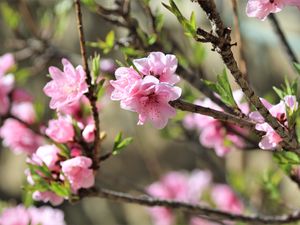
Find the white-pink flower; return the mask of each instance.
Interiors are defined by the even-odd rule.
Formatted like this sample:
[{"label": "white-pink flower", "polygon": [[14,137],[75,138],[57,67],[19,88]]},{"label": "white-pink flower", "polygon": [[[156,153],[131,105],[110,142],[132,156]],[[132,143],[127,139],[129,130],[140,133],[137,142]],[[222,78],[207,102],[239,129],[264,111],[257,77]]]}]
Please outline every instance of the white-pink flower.
[{"label": "white-pink flower", "polygon": [[7,73],[15,64],[15,61],[13,55],[11,53],[7,53],[1,56],[0,57],[0,77]]},{"label": "white-pink flower", "polygon": [[75,135],[75,132],[72,123],[71,118],[60,116],[59,115],[58,119],[54,119],[49,121],[49,123],[48,127],[45,131],[46,135],[48,136],[55,141],[59,143],[65,143],[69,141],[72,141]]},{"label": "white-pink flower", "polygon": [[247,16],[251,17],[255,17],[261,20],[265,20],[267,16],[271,13],[276,13],[281,11],[284,7],[289,5],[292,6],[297,6],[300,10],[300,1],[298,0],[248,0],[248,2],[246,8],[246,12]]},{"label": "white-pink flower", "polygon": [[6,119],[2,127],[0,129],[0,136],[3,140],[3,144],[14,152],[16,153],[20,153],[22,152],[27,154],[31,154],[35,152],[37,148],[41,145],[42,141],[41,137],[37,135],[18,121],[14,119]]},{"label": "white-pink flower", "polygon": [[12,90],[14,86],[14,76],[10,74],[8,74],[10,75],[0,76],[0,115],[3,115],[7,113],[10,105],[10,100],[8,96],[8,95]]},{"label": "white-pink flower", "polygon": [[53,205],[56,206],[61,204],[64,200],[63,198],[55,194],[54,192],[48,191],[43,192],[39,191],[35,191],[32,196],[34,200],[38,201],[49,202]]},{"label": "white-pink flower", "polygon": [[29,124],[30,124],[34,123],[36,119],[36,115],[34,107],[32,103],[33,102],[13,102],[11,109],[11,114],[15,116],[25,122]]},{"label": "white-pink flower", "polygon": [[242,213],[243,209],[243,205],[231,188],[227,185],[223,184],[220,184],[213,187],[211,195],[212,195],[212,199],[216,205],[218,209],[219,209],[230,212],[231,213],[239,214]]},{"label": "white-pink flower", "polygon": [[64,212],[58,209],[54,209],[48,206],[44,206],[39,208],[33,207],[29,207],[27,210],[31,218],[30,224],[33,225],[66,225],[65,221],[64,220]]},{"label": "white-pink flower", "polygon": [[57,165],[59,158],[60,149],[54,145],[53,144],[51,145],[46,145],[40,146],[32,156],[31,160],[36,163],[36,164],[41,165],[44,163],[45,163],[47,167],[51,170],[59,170],[59,165]]},{"label": "white-pink flower", "polygon": [[133,63],[140,73],[141,73],[145,76],[150,75],[154,76],[159,79],[160,82],[164,82],[168,83],[172,85],[176,84],[180,80],[179,76],[175,74],[175,72],[177,68],[177,64],[178,64],[176,56],[174,55],[169,54],[165,55],[164,53],[160,52],[151,52],[148,57],[144,58],[138,59],[133,60]]},{"label": "white-pink flower", "polygon": [[67,59],[62,59],[62,63],[64,67],[62,71],[56,67],[50,67],[49,70],[50,75],[53,80],[47,83],[43,90],[47,96],[51,97],[50,106],[51,109],[59,109],[65,106],[72,104],[77,101],[82,97],[84,93],[88,92],[88,86],[86,82],[86,75],[84,69],[80,65],[75,68],[73,66]]},{"label": "white-pink flower", "polygon": [[83,156],[77,156],[79,157],[72,158],[65,161],[61,162],[62,170],[63,173],[70,183],[73,191],[75,193],[81,188],[88,188],[93,186],[95,180],[93,172],[93,170],[89,168],[92,166],[92,161],[90,158]]},{"label": "white-pink flower", "polygon": [[85,141],[88,142],[93,142],[95,137],[94,133],[95,129],[95,124],[93,123],[91,123],[87,125],[84,129],[82,133],[82,135]]}]

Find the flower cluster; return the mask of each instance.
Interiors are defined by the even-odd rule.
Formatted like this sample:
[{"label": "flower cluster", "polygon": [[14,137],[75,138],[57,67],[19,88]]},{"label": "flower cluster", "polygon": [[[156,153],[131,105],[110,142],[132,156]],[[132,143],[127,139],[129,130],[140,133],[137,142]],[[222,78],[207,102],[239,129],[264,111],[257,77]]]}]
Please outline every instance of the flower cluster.
[{"label": "flower cluster", "polygon": [[[273,105],[266,100],[262,98],[261,97],[261,101],[263,104],[269,111],[273,117],[277,118],[277,119],[283,126],[288,127],[288,119],[287,112],[288,110],[293,113],[294,112],[298,109],[298,103],[295,96],[291,95],[287,95],[278,104],[274,105]],[[275,149],[282,140],[282,139],[271,126],[267,123],[266,123],[264,119],[258,111],[254,111],[249,114],[250,118],[257,123],[255,129],[256,127],[256,130],[265,132],[265,134],[259,144],[260,149]]]},{"label": "flower cluster", "polygon": [[275,13],[279,12],[285,7],[289,5],[298,7],[300,10],[300,1],[298,0],[248,0],[247,6],[246,9],[246,14],[250,17],[257,17],[258,19],[265,20],[267,16],[271,13]]},{"label": "flower cluster", "polygon": [[52,224],[59,225],[65,225],[64,216],[63,212],[60,210],[45,206],[38,208],[34,207],[26,208],[22,205],[18,205],[19,206],[4,209],[0,216],[0,224],[3,225],[54,225]]},{"label": "flower cluster", "polygon": [[[238,214],[243,211],[243,205],[229,186],[224,184],[213,184],[211,173],[207,171],[196,170],[189,174],[182,172],[170,172],[163,176],[159,181],[152,184],[147,188],[147,193],[152,196],[163,199],[173,200],[196,204],[200,203],[203,205],[213,205],[222,210]],[[176,217],[174,212],[170,209],[162,207],[154,207],[148,209],[155,225],[171,225],[176,224]],[[189,219],[189,225],[214,225],[215,223],[210,222],[192,215]]]},{"label": "flower cluster", "polygon": [[177,60],[174,55],[164,54],[160,52],[151,52],[147,58],[144,58],[133,60],[133,64],[137,70],[132,67],[121,67],[116,70],[115,73],[116,80],[109,81],[114,89],[111,94],[111,100],[120,101],[121,108],[139,113],[139,119],[138,124],[142,125],[149,120],[156,128],[161,129],[167,125],[168,119],[176,114],[176,110],[169,105],[169,102],[178,99],[181,94],[181,88],[174,86],[180,79],[175,73],[177,66]]},{"label": "flower cluster", "polygon": [[[183,124],[186,129],[194,130],[195,129],[200,133],[199,140],[201,144],[205,147],[209,148],[213,148],[218,156],[223,156],[229,152],[233,147],[242,148],[245,144],[242,138],[231,131],[233,131],[245,133],[245,131],[239,127],[229,124],[225,124],[229,129],[226,128],[222,122],[211,117],[199,114],[189,114],[183,119]],[[243,113],[248,114],[249,108],[247,103],[241,103],[242,97],[243,99],[243,94],[241,90],[237,90],[232,93],[236,102]],[[203,100],[196,100],[194,104],[220,111],[223,111],[220,107],[207,98]]]}]

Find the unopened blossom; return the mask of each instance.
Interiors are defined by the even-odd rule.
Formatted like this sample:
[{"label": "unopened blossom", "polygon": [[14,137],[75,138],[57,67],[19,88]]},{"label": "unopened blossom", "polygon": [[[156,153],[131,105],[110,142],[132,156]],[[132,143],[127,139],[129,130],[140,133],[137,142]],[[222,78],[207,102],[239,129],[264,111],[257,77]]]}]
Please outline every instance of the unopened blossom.
[{"label": "unopened blossom", "polygon": [[13,102],[11,109],[11,114],[25,122],[29,124],[30,124],[34,123],[36,119],[36,115],[34,107],[32,103],[33,102]]},{"label": "unopened blossom", "polygon": [[55,141],[59,143],[65,143],[69,141],[72,141],[75,135],[75,132],[72,123],[71,118],[67,117],[59,116],[58,119],[54,119],[49,121],[49,123],[48,127],[45,131],[46,135],[48,136]]},{"label": "unopened blossom", "polygon": [[[200,133],[199,138],[200,143],[205,147],[214,149],[217,155],[221,157],[225,155],[231,151],[235,147],[242,148],[245,144],[243,140],[240,137],[233,133],[228,131],[220,121],[213,118],[209,116],[193,113],[194,114],[189,114],[183,119],[183,124],[186,129],[190,129],[196,130]],[[240,89],[233,92],[234,99],[241,110],[244,114],[248,114],[249,110],[249,107],[247,103],[242,103],[243,94]],[[203,99],[205,100],[196,100],[194,104],[209,108],[220,111],[224,111],[217,105],[208,98]],[[227,125],[238,132],[245,132],[244,130],[236,126],[229,124]]]},{"label": "unopened blossom", "polygon": [[101,59],[100,62],[100,68],[102,72],[107,73],[114,73],[115,69],[116,71],[116,66],[113,60],[111,59]]},{"label": "unopened blossom", "polygon": [[8,73],[11,68],[15,65],[15,61],[13,55],[11,53],[7,53],[1,56],[0,57],[0,77],[3,76],[3,75]]},{"label": "unopened blossom", "polygon": [[3,225],[55,225],[65,225],[64,216],[63,212],[61,210],[50,208],[52,207],[44,206],[39,208],[33,207],[26,208],[22,205],[18,205],[18,206],[6,208],[3,211],[0,216],[0,224]]},{"label": "unopened blossom", "polygon": [[212,199],[216,205],[218,209],[219,209],[232,213],[238,214],[242,213],[243,209],[243,205],[231,188],[227,185],[223,184],[218,184],[220,185],[216,185],[213,187],[211,195],[212,195]]},{"label": "unopened blossom", "polygon": [[15,153],[22,153],[31,154],[36,151],[38,147],[42,142],[41,137],[37,135],[18,121],[14,119],[6,119],[2,127],[0,129],[0,136],[3,140],[3,145],[9,148]]},{"label": "unopened blossom", "polygon": [[51,81],[47,83],[43,90],[47,96],[51,97],[50,106],[51,109],[59,109],[65,106],[72,104],[80,99],[88,90],[88,86],[86,82],[86,75],[83,67],[79,65],[75,69],[73,66],[67,59],[62,59],[62,63],[64,67],[62,71],[56,67],[49,67],[49,73],[52,79]]},{"label": "unopened blossom", "polygon": [[[265,132],[265,134],[262,138],[262,139],[259,143],[259,147],[262,149],[271,149],[269,150],[275,149],[282,140],[282,139],[278,133],[267,123],[265,121],[261,114],[257,111],[253,111],[249,115],[250,118],[257,123],[255,127],[257,130]],[[270,114],[274,117],[284,126],[288,127],[288,123],[286,111],[288,107],[291,111],[296,111],[298,108],[298,103],[295,96],[294,96],[289,95],[284,98],[284,101],[280,101],[277,105],[273,105],[266,100],[265,99],[261,99],[261,101],[265,107],[269,110]]]},{"label": "unopened blossom", "polygon": [[93,170],[89,168],[92,166],[92,161],[90,158],[83,156],[77,156],[79,157],[72,158],[65,161],[61,162],[62,171],[64,175],[68,180],[70,182],[72,190],[76,193],[80,188],[88,188],[93,186],[95,180],[93,172]]},{"label": "unopened blossom", "polygon": [[155,76],[161,82],[165,82],[170,84],[173,85],[179,82],[180,79],[178,75],[174,74],[177,68],[177,64],[178,64],[176,56],[174,55],[169,54],[165,55],[164,53],[160,52],[151,52],[148,57],[144,58],[138,59],[133,60],[133,63],[139,72],[145,76],[150,75]]},{"label": "unopened blossom", "polygon": [[54,206],[60,205],[64,200],[63,198],[55,194],[54,192],[48,191],[43,192],[39,191],[35,191],[32,196],[33,199],[37,201],[49,202]]},{"label": "unopened blossom", "polygon": [[84,128],[84,129],[82,133],[82,135],[85,141],[88,142],[93,142],[95,137],[94,133],[95,134],[94,130],[95,132],[95,124],[93,123],[89,124]]},{"label": "unopened blossom", "polygon": [[9,93],[11,92],[14,86],[14,76],[10,74],[9,75],[1,76],[0,77],[0,115],[3,115],[7,113],[10,105]]},{"label": "unopened blossom", "polygon": [[168,119],[176,115],[176,110],[170,106],[169,102],[175,100],[179,98],[181,94],[181,88],[164,83],[160,83],[158,79],[153,76],[144,77],[137,90],[135,90],[131,97],[126,98],[128,99],[121,100],[121,108],[137,112],[139,114],[139,118],[138,125],[142,125],[148,121],[152,123],[154,127],[158,129],[162,129],[167,125]]},{"label": "unopened blossom", "polygon": [[271,13],[275,13],[279,12],[286,6],[295,6],[299,8],[300,10],[300,1],[298,0],[248,0],[246,11],[247,16],[251,17],[255,17],[261,20],[265,20],[267,16]]},{"label": "unopened blossom", "polygon": [[43,163],[51,170],[59,170],[57,163],[59,159],[59,157],[60,149],[53,144],[51,145],[46,145],[40,146],[32,156],[32,160],[39,165],[42,165]]}]

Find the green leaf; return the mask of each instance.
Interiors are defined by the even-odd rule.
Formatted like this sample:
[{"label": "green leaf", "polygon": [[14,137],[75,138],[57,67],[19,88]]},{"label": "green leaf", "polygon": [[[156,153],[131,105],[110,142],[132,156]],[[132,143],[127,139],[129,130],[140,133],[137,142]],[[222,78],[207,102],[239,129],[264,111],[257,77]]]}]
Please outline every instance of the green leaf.
[{"label": "green leaf", "polygon": [[51,182],[50,185],[50,190],[52,191],[59,196],[64,197],[68,197],[71,193],[72,192],[68,189],[69,188],[59,183],[55,182]]},{"label": "green leaf", "polygon": [[82,3],[88,7],[91,7],[92,8],[96,6],[97,5],[95,1],[96,0],[81,0]]},{"label": "green leaf", "polygon": [[164,23],[164,18],[163,14],[157,12],[155,18],[155,27],[157,32],[160,32],[162,30]]},{"label": "green leaf", "polygon": [[94,82],[95,82],[100,74],[100,56],[101,55],[97,54],[92,58],[92,73]]},{"label": "green leaf", "polygon": [[153,34],[149,36],[147,41],[149,45],[153,45],[156,41],[157,39],[157,35],[155,34]]},{"label": "green leaf", "polygon": [[296,70],[299,76],[300,76],[300,64],[296,63],[294,63],[294,67]]},{"label": "green leaf", "polygon": [[132,143],[133,139],[132,137],[128,137],[123,139],[122,134],[122,132],[119,132],[115,138],[112,154],[112,155],[116,155],[118,154],[126,147],[131,143]]},{"label": "green leaf", "polygon": [[300,158],[296,153],[288,151],[283,151],[285,152],[277,152],[273,154],[273,157],[274,159],[278,164],[286,173],[290,173],[291,170],[293,166],[298,165],[300,165]]},{"label": "green leaf", "polygon": [[18,26],[20,22],[21,17],[20,16],[18,12],[18,11],[15,10],[6,3],[1,3],[0,6],[1,12],[3,19],[8,26],[12,29],[16,29]]},{"label": "green leaf", "polygon": [[113,30],[112,30],[106,35],[105,42],[107,47],[112,49],[114,45],[115,39],[115,34]]},{"label": "green leaf", "polygon": [[192,26],[193,30],[196,30],[197,29],[196,18],[194,11],[193,11],[190,17],[190,25]]}]

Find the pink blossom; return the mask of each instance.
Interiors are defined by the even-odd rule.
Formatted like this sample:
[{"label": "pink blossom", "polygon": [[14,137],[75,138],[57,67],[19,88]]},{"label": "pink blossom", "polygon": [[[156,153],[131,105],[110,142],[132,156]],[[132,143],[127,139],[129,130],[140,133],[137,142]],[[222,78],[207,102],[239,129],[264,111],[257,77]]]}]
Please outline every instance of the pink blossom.
[{"label": "pink blossom", "polygon": [[168,104],[171,101],[173,101],[179,98],[181,94],[181,88],[172,86],[166,83],[160,83],[158,79],[152,76],[145,76],[142,81],[135,91],[133,91],[132,95],[126,99],[121,100],[121,108],[137,112],[139,114],[139,118],[138,125],[142,125],[149,120],[158,130],[164,128],[167,124],[169,118],[176,115],[176,110]]},{"label": "pink blossom", "polygon": [[27,209],[28,212],[31,217],[30,225],[66,225],[65,221],[64,220],[64,215],[63,211],[46,206],[44,206],[39,208],[33,207],[31,207]]},{"label": "pink blossom", "polygon": [[35,151],[42,142],[41,137],[32,132],[30,129],[26,128],[23,124],[18,121],[14,119],[6,119],[3,125],[0,129],[0,137],[3,138],[3,143],[5,146],[10,148],[13,152],[18,153],[25,152],[23,153],[31,154]]},{"label": "pink blossom", "polygon": [[30,216],[27,211],[25,207],[21,205],[20,205],[13,208],[8,208],[4,209],[0,217],[0,224],[3,225],[28,225],[30,222]]},{"label": "pink blossom", "polygon": [[300,1],[298,0],[272,0],[274,1],[268,0],[248,0],[246,11],[247,16],[251,17],[255,17],[261,20],[265,20],[267,16],[271,13],[276,13],[281,11],[284,7],[288,5],[293,6],[297,6],[300,10]]},{"label": "pink blossom", "polygon": [[60,205],[63,201],[64,199],[61,197],[55,194],[54,192],[48,191],[43,192],[39,191],[35,191],[32,196],[34,200],[38,201],[49,202],[53,205],[55,206]]},{"label": "pink blossom", "polygon": [[284,97],[284,101],[287,107],[293,112],[297,110],[298,108],[298,103],[296,98],[297,97],[292,95],[288,95]]},{"label": "pink blossom", "polygon": [[85,72],[81,66],[77,66],[75,69],[73,66],[67,59],[62,59],[62,63],[64,67],[63,72],[56,67],[50,67],[49,72],[53,80],[47,83],[45,87],[44,86],[44,91],[47,96],[51,97],[50,106],[51,109],[59,109],[65,106],[72,104],[77,101],[82,97],[84,93],[88,92],[88,86],[86,82],[86,76]]},{"label": "pink blossom", "polygon": [[64,116],[59,116],[58,119],[54,119],[49,121],[49,125],[45,132],[50,138],[59,143],[65,143],[73,140],[75,133],[72,123],[71,118],[63,117]]},{"label": "pink blossom", "polygon": [[92,164],[92,160],[90,158],[83,156],[79,156],[62,162],[61,161],[62,171],[64,175],[69,181],[71,185],[72,190],[76,193],[80,188],[88,188],[93,186],[94,184],[94,179],[93,170],[91,169],[90,168]]},{"label": "pink blossom", "polygon": [[95,124],[93,123],[89,124],[84,128],[84,129],[82,133],[82,135],[85,141],[88,142],[93,142],[95,137],[94,133],[95,129]]},{"label": "pink blossom", "polygon": [[58,154],[60,153],[60,149],[56,147],[56,146],[52,144],[53,145],[46,145],[40,146],[32,156],[32,160],[39,165],[42,165],[42,162],[45,163],[50,170],[58,170],[59,168],[57,164],[59,158]]},{"label": "pink blossom", "polygon": [[176,84],[181,79],[175,73],[178,64],[177,59],[175,55],[168,54],[166,55],[161,52],[151,52],[148,57],[144,58],[138,59],[133,60],[133,63],[140,73],[141,73],[146,76],[150,75],[154,76],[159,79],[160,82],[164,82],[168,83],[172,85]]},{"label": "pink blossom", "polygon": [[1,56],[0,57],[0,77],[7,73],[15,64],[15,61],[13,55],[11,53],[7,53]]},{"label": "pink blossom", "polygon": [[243,205],[241,202],[232,190],[228,185],[223,185],[219,184],[221,185],[216,185],[212,190],[212,198],[218,209],[219,209],[233,213],[238,214],[242,213],[243,209]]},{"label": "pink blossom", "polygon": [[100,68],[102,72],[107,73],[114,73],[115,69],[116,71],[116,66],[113,60],[111,59],[101,59],[100,62]]},{"label": "pink blossom", "polygon": [[12,96],[13,102],[17,103],[24,102],[33,102],[33,98],[26,90],[17,88],[13,90]]},{"label": "pink blossom", "polygon": [[30,124],[34,123],[36,119],[36,115],[34,107],[32,103],[33,102],[14,102],[12,105],[11,111],[12,115],[13,115],[25,122],[29,124]]},{"label": "pink blossom", "polygon": [[10,101],[8,95],[12,90],[14,85],[14,76],[12,75],[7,75],[5,76],[0,76],[0,115],[2,115],[6,114],[8,110],[10,105]]}]

